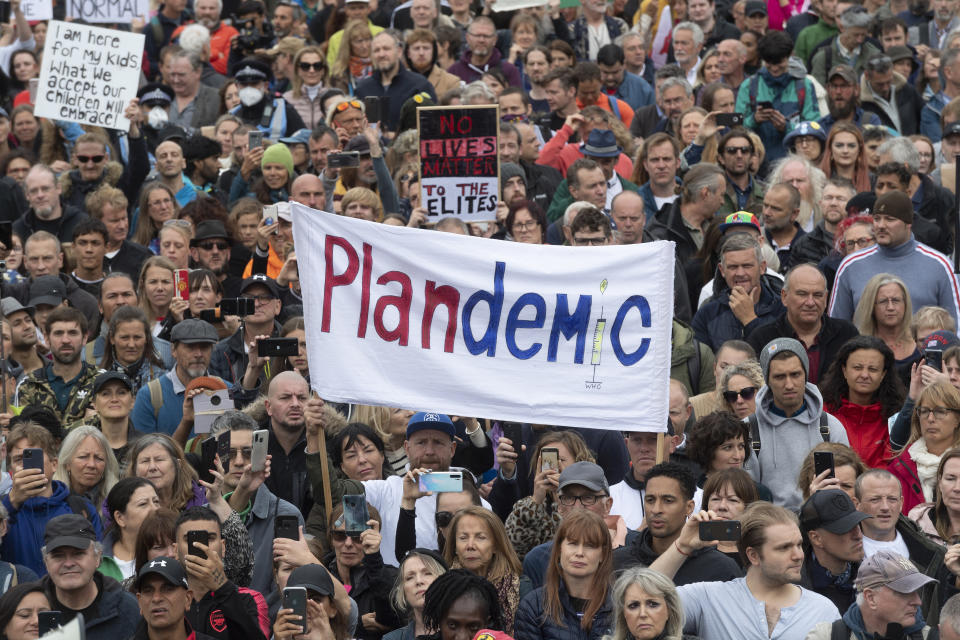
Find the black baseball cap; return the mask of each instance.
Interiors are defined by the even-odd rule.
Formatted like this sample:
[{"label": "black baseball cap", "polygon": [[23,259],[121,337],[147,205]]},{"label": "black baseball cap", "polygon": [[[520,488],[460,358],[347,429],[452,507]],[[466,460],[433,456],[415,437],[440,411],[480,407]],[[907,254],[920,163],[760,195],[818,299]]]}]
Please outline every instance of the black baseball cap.
[{"label": "black baseball cap", "polygon": [[802,527],[806,531],[822,528],[831,533],[841,535],[850,531],[864,520],[873,517],[857,510],[852,500],[846,492],[838,489],[827,489],[813,493],[801,507],[800,519]]},{"label": "black baseball cap", "polygon": [[328,572],[323,566],[316,564],[308,564],[295,569],[289,574],[287,582],[287,587],[303,587],[322,595],[332,596],[334,592],[334,585]]},{"label": "black baseball cap", "polygon": [[66,298],[66,288],[59,276],[53,275],[46,275],[35,278],[30,285],[29,290],[29,306],[34,308],[38,305],[45,304],[43,305],[57,306],[63,303]]},{"label": "black baseball cap", "polygon": [[100,374],[94,379],[93,392],[94,396],[98,394],[104,385],[111,381],[119,381],[125,385],[132,393],[135,389],[134,382],[125,373],[118,371],[107,371]]},{"label": "black baseball cap", "polygon": [[178,587],[188,588],[188,583],[186,574],[182,566],[177,560],[170,557],[163,556],[159,556],[144,564],[137,576],[136,585],[138,589],[146,576],[153,574],[162,576],[168,582],[172,585]]},{"label": "black baseball cap", "polygon": [[275,280],[262,274],[256,274],[248,278],[247,278],[242,281],[239,293],[242,295],[252,286],[259,285],[266,287],[274,298],[279,299],[281,295],[279,286],[276,284]]},{"label": "black baseball cap", "polygon": [[81,515],[71,513],[57,516],[48,521],[44,535],[44,546],[48,552],[61,547],[67,546],[83,550],[89,548],[91,544],[97,540],[96,534],[89,520]]}]

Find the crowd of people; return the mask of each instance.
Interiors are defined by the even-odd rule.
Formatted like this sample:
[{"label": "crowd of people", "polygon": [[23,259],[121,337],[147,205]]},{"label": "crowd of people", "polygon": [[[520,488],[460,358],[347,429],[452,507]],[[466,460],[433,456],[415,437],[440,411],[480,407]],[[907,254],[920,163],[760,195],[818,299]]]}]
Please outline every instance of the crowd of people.
[{"label": "crowd of people", "polygon": [[[0,640],[35,640],[52,625],[79,622],[90,640],[415,640],[683,640],[960,639],[960,290],[950,257],[957,249],[956,159],[960,153],[960,0],[587,0],[514,9],[489,0],[166,0],[132,23],[106,26],[145,34],[142,73],[125,132],[34,116],[48,22],[27,20],[19,0],[11,0],[0,42],[0,454]],[[372,222],[509,242],[580,247],[672,241],[674,296],[667,433],[512,423],[489,416],[446,416],[431,408],[329,403],[311,389],[307,334],[289,202]],[[496,220],[469,223],[428,210],[421,200],[418,107],[497,106],[500,183]],[[266,341],[287,348],[285,355],[263,356]]]}]

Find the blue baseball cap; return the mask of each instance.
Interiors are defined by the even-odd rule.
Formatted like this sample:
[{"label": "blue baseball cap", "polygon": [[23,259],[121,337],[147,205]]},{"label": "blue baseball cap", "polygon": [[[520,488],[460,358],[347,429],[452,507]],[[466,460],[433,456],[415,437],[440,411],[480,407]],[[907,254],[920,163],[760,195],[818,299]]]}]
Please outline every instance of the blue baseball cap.
[{"label": "blue baseball cap", "polygon": [[280,138],[278,141],[288,145],[293,144],[308,144],[312,130],[304,128],[305,129],[299,129],[290,136]]},{"label": "blue baseball cap", "polygon": [[784,145],[788,146],[795,138],[802,136],[811,136],[817,138],[823,144],[826,142],[827,136],[825,128],[815,121],[806,121],[800,123],[797,127],[787,134],[784,140]]},{"label": "blue baseball cap", "polygon": [[424,430],[434,430],[443,432],[453,439],[456,433],[453,423],[447,415],[438,413],[426,412],[418,412],[412,416],[407,425],[406,436],[408,440],[414,433]]}]

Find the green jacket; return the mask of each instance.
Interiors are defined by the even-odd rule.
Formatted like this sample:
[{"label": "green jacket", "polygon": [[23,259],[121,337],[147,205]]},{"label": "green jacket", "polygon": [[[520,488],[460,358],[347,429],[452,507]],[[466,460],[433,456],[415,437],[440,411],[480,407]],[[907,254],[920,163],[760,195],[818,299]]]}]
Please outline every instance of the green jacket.
[{"label": "green jacket", "polygon": [[[672,331],[671,361],[670,378],[679,381],[685,385],[690,396],[714,390],[716,385],[714,373],[715,357],[709,346],[700,342],[695,339],[693,329],[689,326],[677,320],[673,320]],[[690,377],[700,372],[695,385]]]},{"label": "green jacket", "polygon": [[[814,54],[809,66],[810,74],[825,88],[827,84],[827,75],[830,69],[839,64],[846,63],[839,53],[836,37],[828,46],[823,47]],[[860,53],[852,66],[858,77],[862,76],[867,61],[874,53],[883,53],[880,49],[868,41],[864,41],[860,48]]]},{"label": "green jacket", "polygon": [[753,177],[751,190],[748,194],[746,206],[741,209],[737,205],[737,197],[736,192],[732,184],[727,179],[726,184],[726,189],[721,207],[716,214],[719,217],[725,217],[730,214],[742,210],[750,212],[761,218],[766,185],[756,177]]},{"label": "green jacket", "polygon": [[[551,223],[561,218],[565,212],[567,207],[574,202],[573,196],[569,192],[567,179],[564,179],[559,185],[547,212],[547,220]],[[639,191],[639,187],[630,181],[618,176],[621,184],[624,191],[631,190],[635,192]]]},{"label": "green jacket", "polygon": [[794,54],[802,60],[805,65],[808,64],[809,58],[819,44],[824,41],[837,35],[840,32],[836,25],[829,25],[821,19],[818,22],[805,28],[799,33],[794,50]]},{"label": "green jacket", "polygon": [[60,421],[64,430],[84,424],[87,407],[91,406],[93,385],[96,377],[101,371],[98,367],[84,362],[82,371],[72,389],[66,407],[61,410],[54,392],[51,387],[49,378],[52,374],[52,365],[48,365],[29,374],[20,385],[17,392],[17,403],[19,407],[34,406],[44,406],[50,408]]}]

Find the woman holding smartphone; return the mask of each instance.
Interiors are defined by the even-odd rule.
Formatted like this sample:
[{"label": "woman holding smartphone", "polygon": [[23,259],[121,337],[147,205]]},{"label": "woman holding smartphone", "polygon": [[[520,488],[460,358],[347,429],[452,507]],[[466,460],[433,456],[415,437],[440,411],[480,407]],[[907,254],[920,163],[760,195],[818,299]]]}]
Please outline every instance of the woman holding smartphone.
[{"label": "woman holding smartphone", "polygon": [[7,640],[36,640],[39,636],[38,613],[52,610],[50,603],[44,591],[44,586],[38,581],[22,582],[10,588],[0,599],[0,638]]}]

